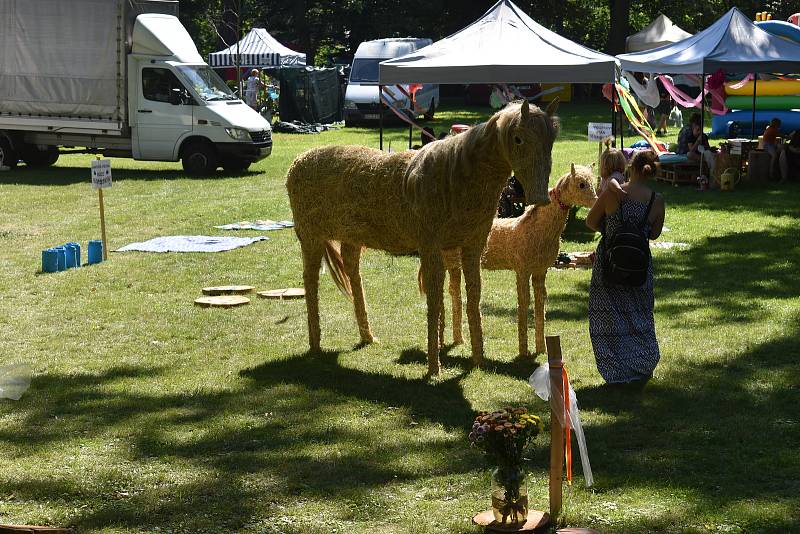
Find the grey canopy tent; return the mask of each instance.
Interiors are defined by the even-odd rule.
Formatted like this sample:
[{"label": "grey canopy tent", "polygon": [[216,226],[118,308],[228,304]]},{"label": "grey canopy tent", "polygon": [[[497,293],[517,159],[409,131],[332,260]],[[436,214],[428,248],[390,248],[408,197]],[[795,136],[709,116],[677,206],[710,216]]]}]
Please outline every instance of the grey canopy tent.
[{"label": "grey canopy tent", "polygon": [[209,66],[216,68],[236,66],[236,56],[239,55],[239,67],[272,67],[295,66],[306,66],[306,55],[292,50],[280,43],[263,28],[254,28],[249,32],[237,43],[223,50],[209,54]]},{"label": "grey canopy tent", "polygon": [[582,46],[551,31],[537,23],[510,0],[500,0],[479,19],[456,33],[408,55],[382,62],[379,68],[379,84],[415,83],[469,84],[486,83],[554,83],[565,82],[588,83],[605,83],[614,81],[616,73],[616,61],[613,57]]},{"label": "grey canopy tent", "polygon": [[381,62],[379,66],[379,84],[428,83],[455,84],[508,83],[556,83],[565,82],[588,83],[607,83],[616,81],[617,63],[614,57],[585,47],[561,36],[538,24],[510,0],[500,0],[480,18],[454,34],[408,55]]},{"label": "grey canopy tent", "polygon": [[[721,69],[728,72],[749,73],[800,72],[800,45],[769,33],[760,28],[738,9],[734,7],[706,29],[678,43],[652,50],[618,55],[621,68],[628,71],[651,72],[682,74],[701,74],[704,80],[705,75]],[[757,75],[754,79],[751,139],[755,134],[757,83]],[[702,98],[701,125],[705,122],[705,98]]]},{"label": "grey canopy tent", "polygon": [[628,52],[635,52],[652,49],[675,43],[684,40],[692,35],[676,25],[665,14],[660,14],[651,23],[640,31],[627,37],[625,50]]}]

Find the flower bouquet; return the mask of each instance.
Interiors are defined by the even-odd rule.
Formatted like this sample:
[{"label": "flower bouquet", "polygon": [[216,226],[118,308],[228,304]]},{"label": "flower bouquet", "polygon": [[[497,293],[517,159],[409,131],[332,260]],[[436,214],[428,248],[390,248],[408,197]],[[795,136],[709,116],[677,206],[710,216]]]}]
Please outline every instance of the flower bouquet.
[{"label": "flower bouquet", "polygon": [[525,473],[522,463],[524,453],[532,441],[543,429],[543,425],[539,417],[530,415],[525,408],[509,408],[490,413],[482,411],[475,419],[469,437],[471,444],[481,449],[496,466],[492,473],[492,507],[495,520],[502,524],[510,524],[525,523],[528,513],[527,489],[525,485]]}]

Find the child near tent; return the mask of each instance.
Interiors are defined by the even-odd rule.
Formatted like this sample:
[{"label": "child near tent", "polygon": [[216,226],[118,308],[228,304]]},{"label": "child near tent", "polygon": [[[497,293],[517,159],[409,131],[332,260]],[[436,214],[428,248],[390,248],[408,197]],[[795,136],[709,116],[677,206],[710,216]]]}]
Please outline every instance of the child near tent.
[{"label": "child near tent", "polygon": [[600,179],[597,189],[598,197],[606,189],[611,181],[614,180],[620,185],[626,182],[624,174],[627,165],[627,161],[622,150],[610,147],[608,142],[606,142],[606,148],[602,153],[600,157],[600,167],[599,171]]},{"label": "child near tent", "polygon": [[765,130],[762,137],[763,143],[763,149],[769,153],[774,158],[777,153],[777,139],[780,134],[781,120],[778,118],[773,118]]}]

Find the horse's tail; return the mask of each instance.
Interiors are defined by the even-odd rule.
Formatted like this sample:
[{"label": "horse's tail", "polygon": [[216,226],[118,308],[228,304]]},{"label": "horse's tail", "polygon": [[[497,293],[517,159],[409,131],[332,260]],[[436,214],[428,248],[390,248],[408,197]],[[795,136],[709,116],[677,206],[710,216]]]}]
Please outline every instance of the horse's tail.
[{"label": "horse's tail", "polygon": [[418,270],[418,288],[420,295],[424,295],[426,294],[423,276],[422,275],[422,269],[421,266]]},{"label": "horse's tail", "polygon": [[340,249],[340,243],[337,241],[326,241],[324,259],[330,271],[332,279],[337,287],[349,300],[353,301],[353,294],[350,279],[345,270],[343,260]]}]

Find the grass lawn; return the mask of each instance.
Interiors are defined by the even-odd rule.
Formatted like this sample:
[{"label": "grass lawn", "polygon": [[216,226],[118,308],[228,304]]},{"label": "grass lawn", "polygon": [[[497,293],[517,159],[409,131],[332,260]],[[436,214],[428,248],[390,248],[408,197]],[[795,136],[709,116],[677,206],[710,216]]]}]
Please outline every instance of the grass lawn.
[{"label": "grass lawn", "polygon": [[[18,401],[0,400],[0,522],[72,526],[78,532],[450,533],[478,533],[470,517],[489,506],[489,474],[481,455],[466,444],[475,411],[520,404],[547,417],[548,408],[527,385],[527,378],[543,358],[516,359],[515,283],[511,272],[484,272],[483,309],[487,367],[473,370],[467,345],[447,349],[441,379],[425,380],[425,306],[416,289],[417,260],[368,251],[361,264],[373,328],[381,343],[360,349],[352,309],[325,274],[320,280],[324,354],[308,355],[304,302],[259,300],[238,309],[201,309],[192,304],[203,286],[237,283],[265,289],[302,285],[300,250],[292,230],[269,232],[269,241],[219,254],[111,253],[107,263],[60,273],[40,275],[41,249],[68,241],[80,241],[85,261],[87,239],[99,239],[97,197],[88,185],[90,156],[72,155],[49,170],[0,172],[0,364],[26,360],[36,369],[31,389]],[[778,189],[741,187],[731,194],[657,185],[667,201],[666,240],[691,244],[685,251],[655,251],[657,329],[662,357],[654,379],[641,394],[606,387],[595,368],[586,319],[590,271],[550,271],[547,334],[561,334],[564,355],[580,401],[596,486],[586,489],[576,460],[576,483],[565,497],[565,523],[611,533],[800,532],[800,276],[800,186],[793,184]],[[377,131],[363,127],[307,136],[275,135],[275,152],[241,177],[185,178],[179,164],[113,160],[114,185],[105,196],[110,248],[163,235],[261,235],[256,231],[224,232],[211,226],[243,220],[291,218],[283,177],[292,159],[307,147],[336,143],[378,145]],[[560,110],[564,129],[554,148],[554,176],[597,157],[597,144],[585,141],[587,121],[607,120],[608,112],[601,106],[565,105]],[[543,435],[530,456],[532,503],[547,510],[548,439]],[[565,233],[564,250],[593,250],[596,237],[584,230],[582,209]],[[434,126],[485,119],[485,109],[441,111]],[[398,128],[386,134],[395,147],[403,145],[405,132]]]}]

